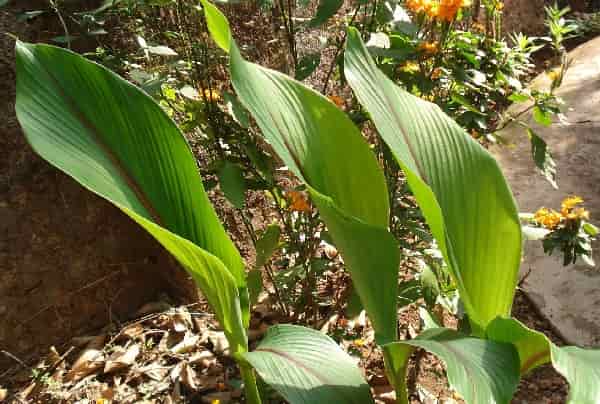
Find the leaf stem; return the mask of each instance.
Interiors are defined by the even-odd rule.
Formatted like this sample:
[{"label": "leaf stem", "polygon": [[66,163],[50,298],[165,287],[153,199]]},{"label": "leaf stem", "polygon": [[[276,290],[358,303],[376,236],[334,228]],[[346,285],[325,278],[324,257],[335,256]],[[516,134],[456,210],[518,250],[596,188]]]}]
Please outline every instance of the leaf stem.
[{"label": "leaf stem", "polygon": [[238,362],[240,367],[241,377],[243,381],[246,399],[246,404],[261,404],[261,400],[257,385],[256,377],[255,373],[253,369],[248,363]]}]

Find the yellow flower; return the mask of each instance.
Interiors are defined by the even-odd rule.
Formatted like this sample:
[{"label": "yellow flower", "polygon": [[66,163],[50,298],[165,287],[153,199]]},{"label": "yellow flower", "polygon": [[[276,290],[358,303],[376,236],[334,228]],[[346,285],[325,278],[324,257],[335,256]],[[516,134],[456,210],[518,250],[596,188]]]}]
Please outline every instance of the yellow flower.
[{"label": "yellow flower", "polygon": [[429,56],[434,54],[438,52],[438,43],[436,42],[423,42],[418,46],[418,50]]},{"label": "yellow flower", "polygon": [[334,95],[332,95],[328,97],[330,101],[331,101],[339,108],[343,108],[344,106],[344,101],[340,96]]},{"label": "yellow flower", "polygon": [[566,217],[570,213],[572,209],[578,205],[583,203],[584,201],[581,197],[577,196],[572,196],[564,199],[561,204],[561,214]]},{"label": "yellow flower", "polygon": [[359,346],[360,347],[365,345],[365,341],[362,339],[357,339],[353,341],[353,343],[355,346]]},{"label": "yellow flower", "polygon": [[502,1],[498,1],[495,6],[496,10],[498,11],[502,11],[504,7],[504,3]]},{"label": "yellow flower", "polygon": [[554,69],[546,73],[546,74],[553,82],[557,80],[559,77],[560,73],[558,69]]},{"label": "yellow flower", "polygon": [[215,102],[220,100],[220,94],[217,90],[213,89],[212,90],[206,89],[205,88],[204,93],[205,99],[209,101]]},{"label": "yellow flower", "polygon": [[289,197],[290,202],[289,206],[290,210],[294,211],[303,212],[310,212],[311,210],[310,204],[306,197],[300,192],[296,191],[288,191],[287,193]]},{"label": "yellow flower", "polygon": [[549,210],[545,208],[540,208],[534,215],[534,220],[539,224],[546,228],[546,229],[553,230],[557,227],[560,222],[562,218],[561,214],[553,210]]},{"label": "yellow flower", "polygon": [[418,64],[414,62],[407,62],[400,66],[400,70],[407,73],[415,73],[420,71],[420,68]]},{"label": "yellow flower", "polygon": [[213,399],[215,400],[211,400],[211,404],[220,404],[220,400],[218,399]]}]

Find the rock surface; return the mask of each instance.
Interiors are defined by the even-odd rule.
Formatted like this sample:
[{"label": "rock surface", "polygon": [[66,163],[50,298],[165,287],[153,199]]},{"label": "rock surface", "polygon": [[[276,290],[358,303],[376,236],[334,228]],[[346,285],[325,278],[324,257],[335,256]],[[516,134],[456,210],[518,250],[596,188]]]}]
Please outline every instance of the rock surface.
[{"label": "rock surface", "polygon": [[[554,189],[536,170],[530,154],[529,142],[522,128],[517,125],[509,126],[502,134],[516,146],[509,148],[497,148],[493,151],[500,163],[517,199],[521,212],[533,212],[543,206],[557,209],[565,196],[574,194],[582,196],[586,201],[585,206],[591,213],[591,221],[597,225],[600,221],[600,38],[595,38],[569,53],[573,63],[558,93],[566,102],[565,109],[566,121],[547,128],[536,127],[536,132],[547,142],[553,153],[558,169],[558,190]],[[557,257],[547,257],[538,242],[529,242],[526,246],[525,260],[522,266],[522,276],[528,275],[522,285],[524,290],[567,342],[583,346],[600,346],[600,267],[590,268],[582,263],[565,268]],[[549,79],[543,75],[533,82],[533,86],[549,86]],[[596,263],[600,262],[600,243],[596,242],[594,246]]]}]

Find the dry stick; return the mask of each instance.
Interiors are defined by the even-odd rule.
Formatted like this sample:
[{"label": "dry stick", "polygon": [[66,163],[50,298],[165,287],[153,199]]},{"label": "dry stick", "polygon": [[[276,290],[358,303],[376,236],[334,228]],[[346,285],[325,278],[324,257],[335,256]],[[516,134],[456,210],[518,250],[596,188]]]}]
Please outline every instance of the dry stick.
[{"label": "dry stick", "polygon": [[[326,77],[321,93],[325,95],[326,94],[330,79],[337,64],[337,60],[340,53],[346,41],[348,30],[347,32],[347,28],[343,36],[342,40],[338,42],[336,50],[329,70]],[[348,25],[348,26],[352,26],[356,18],[361,7],[360,3],[355,10]]]},{"label": "dry stick", "polygon": [[[282,296],[276,283],[274,277],[270,264],[265,263],[264,267],[270,282],[272,283],[276,296],[279,305],[283,313],[287,317],[289,317],[289,313],[283,301]],[[248,233],[249,234],[255,248],[256,248],[257,240],[256,234],[253,225],[242,210],[240,210],[240,215]]]},{"label": "dry stick", "polygon": [[68,49],[71,49],[71,41],[69,31],[67,27],[66,23],[59,10],[57,5],[56,4],[55,0],[49,0],[50,5],[51,7],[57,15],[62,26],[64,31]]}]

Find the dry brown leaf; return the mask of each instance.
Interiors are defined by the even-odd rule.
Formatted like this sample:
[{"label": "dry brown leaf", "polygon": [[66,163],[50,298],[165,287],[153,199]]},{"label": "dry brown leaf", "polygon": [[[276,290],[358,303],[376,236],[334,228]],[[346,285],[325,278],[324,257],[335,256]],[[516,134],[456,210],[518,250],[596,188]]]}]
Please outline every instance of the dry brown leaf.
[{"label": "dry brown leaf", "polygon": [[338,251],[334,246],[329,244],[325,244],[323,248],[323,250],[328,259],[332,260],[333,259],[339,255]]},{"label": "dry brown leaf", "polygon": [[75,362],[66,376],[66,381],[77,381],[95,372],[99,371],[103,367],[105,360],[104,356],[101,350],[105,340],[105,336],[98,336],[90,342]]},{"label": "dry brown leaf", "polygon": [[180,375],[182,383],[192,390],[197,390],[198,386],[196,381],[197,377],[196,373],[192,367],[186,362],[182,362],[181,374]]},{"label": "dry brown leaf", "polygon": [[191,316],[185,307],[179,307],[171,317],[173,330],[176,332],[183,333],[187,331],[192,329],[193,325]]},{"label": "dry brown leaf", "polygon": [[393,387],[389,385],[385,386],[376,386],[373,390],[373,396],[377,404],[396,404],[396,394]]},{"label": "dry brown leaf", "polygon": [[116,347],[114,351],[106,361],[104,368],[104,373],[108,373],[116,371],[121,370],[130,366],[134,363],[137,357],[140,353],[140,344],[131,344],[127,349],[120,347]]},{"label": "dry brown leaf", "polygon": [[181,354],[189,352],[194,350],[200,340],[200,338],[198,335],[187,332],[182,340],[178,343],[172,347],[170,351],[175,354]]},{"label": "dry brown leaf", "polygon": [[211,352],[207,350],[204,351],[196,352],[189,357],[188,362],[191,364],[199,364],[203,367],[209,367],[213,365],[216,361],[216,356]]},{"label": "dry brown leaf", "polygon": [[116,340],[118,341],[121,340],[133,340],[143,335],[144,331],[144,327],[139,323],[135,323],[124,328],[119,334],[119,335]]},{"label": "dry brown leaf", "polygon": [[229,343],[223,331],[213,331],[207,330],[205,334],[210,342],[213,344],[214,352],[220,355],[229,356]]},{"label": "dry brown leaf", "polygon": [[158,381],[162,381],[168,374],[171,368],[167,366],[163,366],[156,364],[152,364],[138,369],[137,372],[144,375],[153,380]]}]

